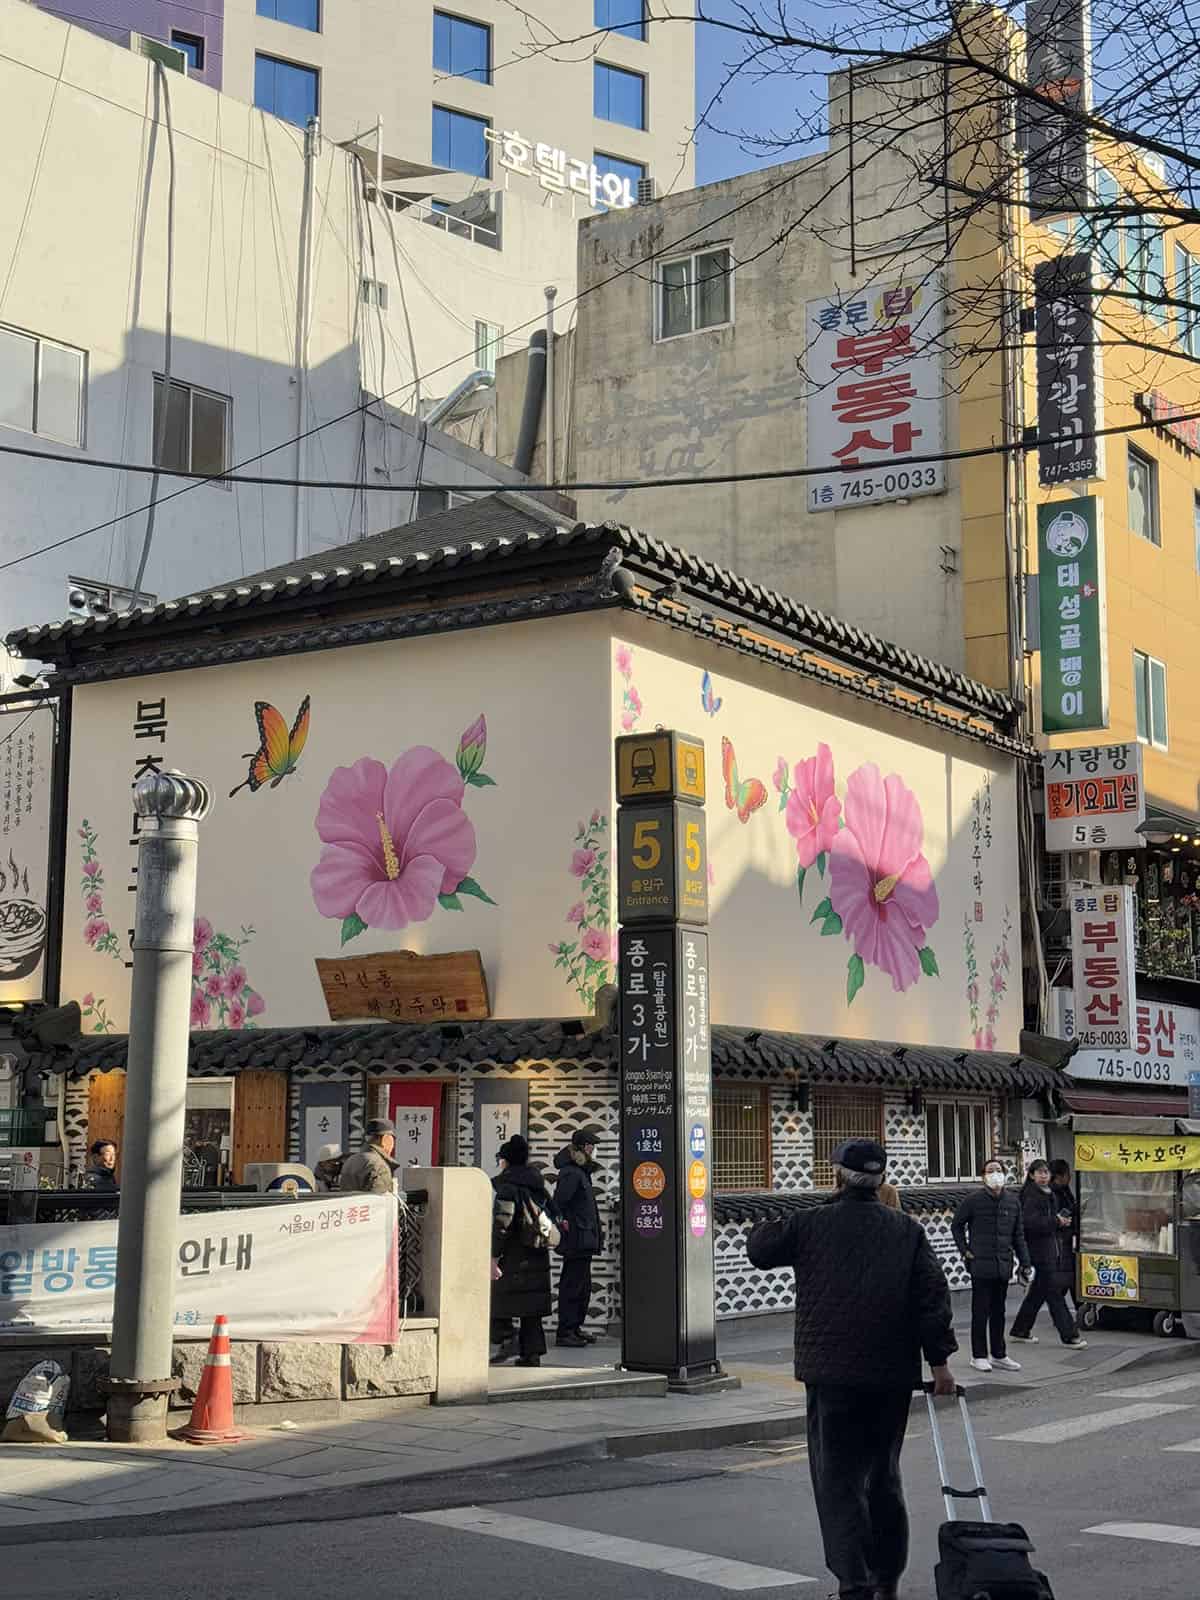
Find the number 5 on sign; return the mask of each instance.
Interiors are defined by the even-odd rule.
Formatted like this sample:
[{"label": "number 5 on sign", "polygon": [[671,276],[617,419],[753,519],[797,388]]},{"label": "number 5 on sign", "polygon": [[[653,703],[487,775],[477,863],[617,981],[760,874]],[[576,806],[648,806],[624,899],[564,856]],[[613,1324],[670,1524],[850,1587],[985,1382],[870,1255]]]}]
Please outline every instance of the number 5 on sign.
[{"label": "number 5 on sign", "polygon": [[661,815],[649,818],[639,818],[634,822],[631,860],[634,867],[640,872],[652,872],[660,866],[663,854],[659,836],[662,819]]},{"label": "number 5 on sign", "polygon": [[618,918],[621,923],[684,921],[703,925],[708,920],[708,866],[705,818],[703,812],[688,804],[675,804],[622,808],[618,815],[617,840],[618,889]]}]

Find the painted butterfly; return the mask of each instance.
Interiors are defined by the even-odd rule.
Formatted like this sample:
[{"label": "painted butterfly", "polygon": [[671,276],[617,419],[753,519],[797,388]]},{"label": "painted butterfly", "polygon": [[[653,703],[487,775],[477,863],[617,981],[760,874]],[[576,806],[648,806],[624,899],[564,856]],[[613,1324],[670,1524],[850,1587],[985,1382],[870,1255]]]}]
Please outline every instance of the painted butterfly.
[{"label": "painted butterfly", "polygon": [[706,669],[703,674],[701,688],[701,700],[704,711],[710,716],[715,716],[723,704],[723,698],[715,697],[710,672]]},{"label": "painted butterfly", "polygon": [[757,778],[741,780],[738,773],[734,748],[728,737],[722,737],[722,768],[725,784],[725,802],[728,809],[737,811],[740,823],[745,824],[753,813],[763,806],[767,798],[767,787]]},{"label": "painted butterfly", "polygon": [[269,782],[272,788],[278,787],[284,777],[295,771],[307,740],[310,723],[310,696],[306,695],[302,701],[290,732],[284,719],[277,709],[268,702],[259,701],[254,704],[260,739],[259,749],[244,756],[250,763],[246,780],[229,792],[231,798],[245,786],[253,793]]}]

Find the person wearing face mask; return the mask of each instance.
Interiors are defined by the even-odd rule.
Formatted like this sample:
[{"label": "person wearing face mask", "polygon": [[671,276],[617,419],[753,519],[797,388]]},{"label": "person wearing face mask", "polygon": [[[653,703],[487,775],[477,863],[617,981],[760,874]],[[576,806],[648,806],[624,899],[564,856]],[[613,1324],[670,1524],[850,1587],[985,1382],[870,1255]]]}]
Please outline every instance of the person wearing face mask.
[{"label": "person wearing face mask", "polygon": [[1052,1187],[1050,1165],[1039,1158],[1030,1164],[1020,1197],[1023,1227],[1036,1274],[1010,1329],[1010,1337],[1019,1342],[1034,1343],[1033,1325],[1043,1304],[1048,1305],[1053,1322],[1064,1347],[1077,1350],[1086,1348],[1064,1299],[1070,1280],[1073,1258],[1071,1244],[1073,1214],[1069,1205],[1059,1199],[1059,1191]]},{"label": "person wearing face mask", "polygon": [[994,1366],[1007,1371],[1020,1371],[1020,1364],[1008,1357],[1005,1339],[1006,1295],[1015,1262],[1019,1265],[1022,1281],[1028,1284],[1032,1269],[1017,1195],[1007,1189],[1003,1164],[993,1159],[984,1165],[982,1186],[964,1199],[957,1208],[952,1225],[953,1238],[967,1266],[972,1281],[971,1332],[973,1369],[990,1372]]}]

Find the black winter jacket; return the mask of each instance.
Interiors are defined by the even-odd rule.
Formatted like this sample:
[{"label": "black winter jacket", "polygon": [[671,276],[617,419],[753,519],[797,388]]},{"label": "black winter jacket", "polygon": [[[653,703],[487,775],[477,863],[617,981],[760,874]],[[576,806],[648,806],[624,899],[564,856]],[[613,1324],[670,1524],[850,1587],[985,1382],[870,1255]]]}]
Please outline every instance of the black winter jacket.
[{"label": "black winter jacket", "polygon": [[1030,1258],[1039,1276],[1056,1280],[1071,1271],[1070,1230],[1059,1225],[1058,1214],[1064,1207],[1057,1191],[1052,1188],[1043,1189],[1031,1179],[1027,1179],[1020,1192],[1023,1226]]},{"label": "black winter jacket", "polygon": [[760,1223],[750,1234],[746,1249],[753,1264],[764,1269],[791,1267],[795,1275],[795,1376],[802,1382],[845,1385],[870,1389],[911,1390],[921,1381],[921,1355],[932,1365],[943,1365],[958,1346],[952,1328],[951,1300],[945,1276],[922,1227],[912,1217],[880,1204],[875,1190],[850,1187],[823,1206],[792,1213],[786,1220]]},{"label": "black winter jacket", "polygon": [[520,1241],[523,1202],[528,1196],[541,1210],[553,1210],[541,1170],[528,1165],[506,1168],[492,1180],[495,1193],[493,1213],[492,1256],[498,1261],[502,1277],[492,1284],[491,1315],[496,1318],[548,1315],[551,1309],[550,1250],[529,1248]]},{"label": "black winter jacket", "polygon": [[952,1225],[952,1232],[957,1248],[964,1257],[971,1256],[967,1263],[972,1281],[1008,1281],[1011,1277],[1015,1260],[1023,1269],[1031,1265],[1022,1220],[1020,1199],[1014,1191],[1005,1188],[996,1194],[981,1186],[967,1196],[957,1208]]},{"label": "black winter jacket", "polygon": [[592,1184],[592,1174],[599,1168],[572,1145],[567,1145],[555,1158],[554,1164],[558,1174],[554,1196],[554,1206],[562,1227],[560,1252],[564,1258],[592,1256],[603,1248],[603,1234]]}]

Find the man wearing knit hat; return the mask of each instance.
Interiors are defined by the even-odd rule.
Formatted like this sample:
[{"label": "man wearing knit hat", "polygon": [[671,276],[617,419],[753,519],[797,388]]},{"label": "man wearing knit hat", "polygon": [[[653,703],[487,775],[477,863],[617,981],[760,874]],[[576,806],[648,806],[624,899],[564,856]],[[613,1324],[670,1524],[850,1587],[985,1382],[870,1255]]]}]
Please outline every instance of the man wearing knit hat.
[{"label": "man wearing knit hat", "polygon": [[956,1348],[948,1283],[923,1229],[912,1217],[878,1202],[887,1162],[886,1149],[871,1138],[844,1141],[830,1156],[840,1188],[829,1203],[792,1211],[784,1220],[758,1224],[747,1241],[749,1260],[762,1269],[793,1268],[795,1280],[795,1377],[805,1384],[810,1471],[827,1564],[838,1579],[841,1600],[895,1600],[908,1555],[908,1522],[899,1465],[913,1391],[920,1384],[922,1353],[932,1368],[935,1395],[953,1395],[956,1388],[947,1363]]},{"label": "man wearing knit hat", "polygon": [[395,1125],[390,1120],[377,1118],[368,1122],[366,1131],[367,1141],[362,1150],[346,1160],[341,1172],[339,1187],[340,1192],[394,1193],[396,1188],[394,1175],[399,1165],[393,1158],[395,1146]]},{"label": "man wearing knit hat", "polygon": [[557,1175],[554,1202],[560,1228],[562,1265],[559,1283],[557,1345],[579,1349],[594,1343],[594,1337],[584,1331],[592,1290],[591,1265],[593,1256],[603,1247],[603,1235],[592,1183],[597,1166],[592,1157],[600,1135],[600,1128],[587,1126],[575,1132],[569,1144],[554,1158]]}]

